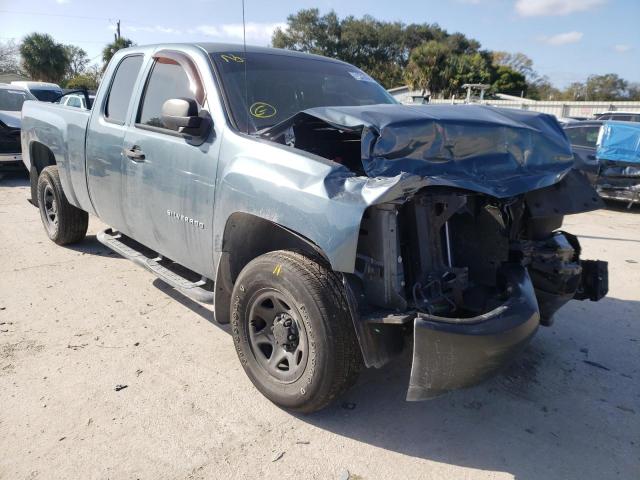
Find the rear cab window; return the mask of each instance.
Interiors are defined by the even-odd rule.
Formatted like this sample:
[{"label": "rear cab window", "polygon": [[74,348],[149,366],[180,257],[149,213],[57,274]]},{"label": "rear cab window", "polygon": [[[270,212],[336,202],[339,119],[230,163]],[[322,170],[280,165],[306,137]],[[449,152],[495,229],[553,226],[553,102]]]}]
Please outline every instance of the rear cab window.
[{"label": "rear cab window", "polygon": [[105,105],[104,116],[108,121],[123,125],[126,121],[126,117],[133,91],[143,60],[143,55],[134,55],[123,58],[117,67],[113,77],[107,100]]}]

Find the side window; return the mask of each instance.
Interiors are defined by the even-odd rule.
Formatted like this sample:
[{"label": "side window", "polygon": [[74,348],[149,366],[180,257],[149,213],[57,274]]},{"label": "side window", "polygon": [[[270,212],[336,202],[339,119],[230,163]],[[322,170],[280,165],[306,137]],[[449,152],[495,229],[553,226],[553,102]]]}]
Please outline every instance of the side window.
[{"label": "side window", "polygon": [[79,98],[75,97],[70,97],[68,101],[67,105],[74,107],[81,107],[81,103]]},{"label": "side window", "polygon": [[624,121],[631,121],[632,115],[622,114],[615,114],[611,116],[612,121],[613,120]]},{"label": "side window", "polygon": [[574,146],[586,147],[595,148],[596,146],[599,130],[600,127],[596,126],[589,127],[578,127],[565,129],[571,144]]},{"label": "side window", "polygon": [[596,148],[597,141],[599,133],[600,127],[585,127],[585,146]]},{"label": "side window", "polygon": [[583,128],[567,128],[565,131],[570,141],[571,145],[582,145],[584,137]]},{"label": "side window", "polygon": [[105,117],[110,120],[121,124],[125,123],[128,106],[130,101],[137,76],[142,64],[143,57],[140,55],[125,57],[120,63],[115,72],[104,113]]},{"label": "side window", "polygon": [[138,116],[137,123],[155,127],[166,128],[161,118],[161,112],[164,102],[170,99],[177,98],[188,98],[196,100],[196,86],[192,85],[188,76],[183,67],[173,60],[166,58],[159,58],[154,65],[150,74],[143,96],[142,104]]}]

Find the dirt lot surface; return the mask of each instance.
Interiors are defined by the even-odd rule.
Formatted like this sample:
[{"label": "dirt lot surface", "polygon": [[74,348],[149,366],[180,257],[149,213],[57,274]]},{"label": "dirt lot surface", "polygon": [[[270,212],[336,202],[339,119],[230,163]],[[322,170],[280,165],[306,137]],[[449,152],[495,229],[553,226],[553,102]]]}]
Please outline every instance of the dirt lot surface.
[{"label": "dirt lot surface", "polygon": [[610,294],[600,303],[573,302],[560,311],[552,328],[542,328],[525,353],[503,374],[486,384],[427,402],[404,402],[409,363],[406,357],[381,370],[366,371],[341,403],[312,416],[294,416],[272,405],[253,388],[237,360],[228,329],[212,323],[210,310],[177,294],[147,272],[108,251],[94,238],[102,223],[92,218],[86,242],[68,248],[58,247],[46,238],[37,210],[27,203],[28,181],[21,175],[10,175],[0,180],[0,479],[165,479],[234,478],[321,479],[617,479],[640,479],[640,209],[630,213],[620,208],[569,217],[564,229],[580,235],[584,257],[609,260]]}]

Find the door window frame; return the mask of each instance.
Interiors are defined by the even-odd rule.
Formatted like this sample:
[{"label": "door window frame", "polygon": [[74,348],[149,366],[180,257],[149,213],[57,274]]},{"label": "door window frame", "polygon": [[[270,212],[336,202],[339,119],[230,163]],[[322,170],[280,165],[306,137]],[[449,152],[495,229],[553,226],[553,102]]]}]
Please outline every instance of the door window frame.
[{"label": "door window frame", "polygon": [[162,50],[152,54],[152,63],[146,75],[142,90],[139,96],[132,125],[136,128],[182,138],[186,135],[170,129],[145,124],[140,122],[142,110],[150,81],[159,59],[165,59],[173,61],[182,68],[190,82],[196,84],[196,92],[194,96],[200,111],[206,108],[207,94],[203,78],[192,58],[187,54],[183,52],[172,50]]}]

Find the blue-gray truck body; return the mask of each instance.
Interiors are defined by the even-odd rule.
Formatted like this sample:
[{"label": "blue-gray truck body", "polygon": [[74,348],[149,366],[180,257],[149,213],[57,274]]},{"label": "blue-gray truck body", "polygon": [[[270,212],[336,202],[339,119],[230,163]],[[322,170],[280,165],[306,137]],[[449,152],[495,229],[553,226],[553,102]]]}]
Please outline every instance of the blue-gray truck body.
[{"label": "blue-gray truck body", "polygon": [[[365,365],[379,367],[403,349],[406,336],[414,335],[414,358],[408,398],[419,399],[476,383],[500,368],[529,341],[541,321],[547,325],[556,309],[572,298],[599,299],[606,291],[580,259],[576,238],[558,231],[564,215],[600,207],[589,185],[571,172],[572,152],[557,122],[548,116],[480,107],[402,107],[386,97],[383,105],[349,105],[337,90],[330,93],[340,106],[319,102],[262,129],[281,106],[298,101],[309,92],[266,91],[279,102],[253,96],[247,103],[246,120],[234,113],[231,74],[240,76],[252,58],[319,62],[327,68],[345,68],[355,82],[373,82],[364,73],[341,62],[293,52],[219,44],[168,44],[120,50],[108,65],[91,111],[54,104],[26,102],[22,114],[22,142],[24,162],[35,178],[45,165],[57,165],[65,195],[72,205],[94,215],[120,233],[212,282],[216,321],[227,323],[234,280],[249,260],[271,250],[294,248],[322,258],[342,276]],[[181,65],[192,84],[200,116],[207,115],[210,127],[200,141],[141,119],[152,70],[162,63]],[[120,121],[114,121],[106,110],[117,69],[132,63],[133,86]],[[466,301],[471,288],[480,301]],[[490,261],[475,266],[483,255]]]}]

